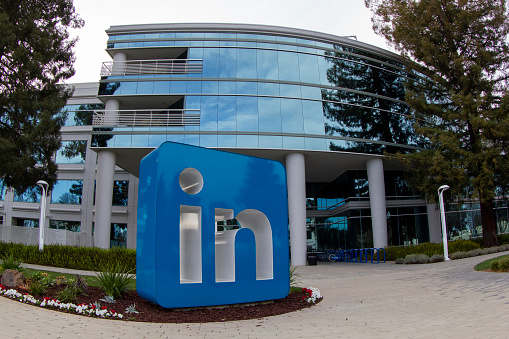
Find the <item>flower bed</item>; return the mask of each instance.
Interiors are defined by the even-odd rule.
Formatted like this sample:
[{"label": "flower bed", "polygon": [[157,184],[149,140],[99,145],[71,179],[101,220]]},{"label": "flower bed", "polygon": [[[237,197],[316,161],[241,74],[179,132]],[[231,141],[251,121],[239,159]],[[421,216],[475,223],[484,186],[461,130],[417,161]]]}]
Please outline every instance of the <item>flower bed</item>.
[{"label": "flower bed", "polygon": [[[166,309],[152,303],[138,296],[137,291],[128,291],[113,303],[100,302],[104,297],[104,293],[101,289],[94,287],[89,287],[86,294],[80,295],[76,303],[62,303],[57,300],[56,296],[60,288],[54,287],[47,290],[44,296],[38,297],[23,293],[15,289],[8,289],[0,285],[0,295],[28,304],[80,315],[110,319],[148,322],[171,323],[196,323],[230,321],[253,319],[282,314],[310,307],[322,300],[317,289],[311,287],[306,290],[315,291],[311,293],[303,291],[292,292],[286,298],[275,300],[271,302],[246,305],[195,308],[191,310],[171,309]],[[134,305],[137,313],[126,313],[125,310]],[[317,297],[312,301],[306,300],[314,295]]]}]

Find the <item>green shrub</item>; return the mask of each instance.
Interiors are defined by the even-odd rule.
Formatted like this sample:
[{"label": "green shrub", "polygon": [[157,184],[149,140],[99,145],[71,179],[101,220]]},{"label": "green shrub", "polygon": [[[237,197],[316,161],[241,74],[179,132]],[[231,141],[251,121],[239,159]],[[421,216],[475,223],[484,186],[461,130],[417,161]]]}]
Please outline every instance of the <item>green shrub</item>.
[{"label": "green shrub", "polygon": [[431,263],[442,262],[445,260],[443,255],[439,254],[437,254],[433,255],[430,259],[430,261]]},{"label": "green shrub", "polygon": [[134,277],[132,274],[132,270],[129,270],[126,265],[117,262],[115,263],[111,263],[100,267],[96,273],[96,278],[100,287],[102,288],[106,295],[112,296],[115,300],[116,299],[121,296],[121,295],[129,286],[134,281]]},{"label": "green shrub", "polygon": [[480,245],[473,241],[469,240],[455,240],[457,241],[452,241],[448,243],[449,251],[450,253],[459,252],[466,252],[480,248]]},{"label": "green shrub", "polygon": [[395,260],[395,264],[404,264],[405,260],[404,258],[396,258]]},{"label": "green shrub", "polygon": [[300,284],[300,279],[299,281],[300,275],[295,272],[297,268],[297,267],[292,268],[294,269],[290,269],[290,287],[297,287],[298,284]]},{"label": "green shrub", "polygon": [[462,258],[466,258],[467,256],[465,252],[455,252],[449,257],[453,260],[462,259]]},{"label": "green shrub", "polygon": [[493,261],[491,262],[490,267],[491,271],[495,271],[495,272],[499,270],[498,262],[499,263],[496,259],[495,261]]},{"label": "green shrub", "polygon": [[119,261],[123,262],[130,270],[135,270],[136,266],[136,251],[133,249],[119,248],[106,249],[55,245],[45,245],[43,251],[39,251],[38,245],[28,245],[8,243],[0,243],[0,257],[10,254],[26,263],[83,270],[90,270],[94,268]]},{"label": "green shrub", "polygon": [[420,253],[422,254],[411,254],[406,256],[404,262],[406,264],[425,264],[430,262],[430,258],[428,255],[424,254]]},{"label": "green shrub", "polygon": [[498,267],[499,271],[504,272],[508,272],[509,270],[509,258],[505,258],[498,261]]},{"label": "green shrub", "polygon": [[81,292],[77,286],[76,284],[68,284],[65,289],[62,290],[57,293],[57,299],[62,302],[65,303],[75,303],[77,300],[77,296],[82,293]]},{"label": "green shrub", "polygon": [[23,271],[22,262],[22,261],[11,253],[10,254],[6,254],[2,257],[2,261],[1,268],[5,270],[5,269],[9,269],[18,271],[19,272]]}]

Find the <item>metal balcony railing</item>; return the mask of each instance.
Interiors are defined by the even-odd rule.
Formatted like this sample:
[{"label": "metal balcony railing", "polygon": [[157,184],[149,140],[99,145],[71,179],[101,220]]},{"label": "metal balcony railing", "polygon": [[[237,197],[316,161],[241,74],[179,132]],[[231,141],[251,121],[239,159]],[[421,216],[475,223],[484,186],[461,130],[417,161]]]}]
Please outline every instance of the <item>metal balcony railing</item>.
[{"label": "metal balcony railing", "polygon": [[139,110],[113,110],[109,111],[103,110],[97,110],[93,112],[92,127],[153,127],[176,126],[200,126],[200,111],[192,109],[141,109]]},{"label": "metal balcony railing", "polygon": [[131,75],[144,75],[167,74],[190,74],[188,73],[198,74],[202,73],[203,65],[203,59],[158,59],[154,60],[136,60],[102,62],[101,77]]}]

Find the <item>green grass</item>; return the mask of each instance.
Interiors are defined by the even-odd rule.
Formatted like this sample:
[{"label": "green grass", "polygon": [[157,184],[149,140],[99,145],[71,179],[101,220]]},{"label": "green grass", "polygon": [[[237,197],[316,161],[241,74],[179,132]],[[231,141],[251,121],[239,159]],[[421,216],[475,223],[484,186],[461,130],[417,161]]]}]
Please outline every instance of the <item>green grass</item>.
[{"label": "green grass", "polygon": [[491,262],[500,260],[504,258],[509,257],[509,255],[505,255],[497,257],[485,261],[480,263],[473,268],[477,271],[483,271],[489,269],[490,269]]}]

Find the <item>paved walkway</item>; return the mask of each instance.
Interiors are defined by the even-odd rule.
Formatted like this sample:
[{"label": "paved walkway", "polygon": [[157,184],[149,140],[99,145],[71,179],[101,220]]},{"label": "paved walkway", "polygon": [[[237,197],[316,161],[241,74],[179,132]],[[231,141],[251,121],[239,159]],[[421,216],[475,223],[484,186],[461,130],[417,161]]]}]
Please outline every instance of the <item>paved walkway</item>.
[{"label": "paved walkway", "polygon": [[316,266],[301,267],[297,269],[303,286],[317,286],[326,298],[315,307],[283,315],[266,318],[233,322],[196,324],[165,324],[128,322],[91,318],[62,313],[23,304],[4,298],[0,298],[0,311],[2,315],[0,330],[0,338],[52,337],[57,338],[221,338],[229,337],[246,338],[470,338],[507,338],[509,334],[509,322],[507,316],[509,309],[509,274],[475,272],[472,266],[487,259],[509,252],[428,265],[416,265],[333,263],[320,263]]}]

